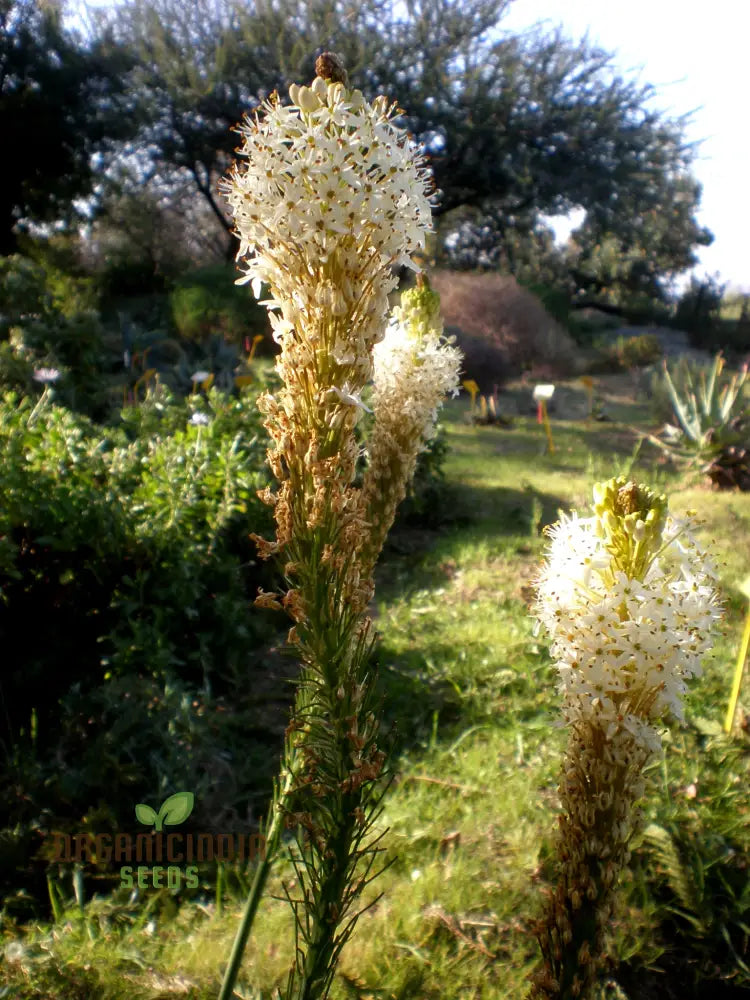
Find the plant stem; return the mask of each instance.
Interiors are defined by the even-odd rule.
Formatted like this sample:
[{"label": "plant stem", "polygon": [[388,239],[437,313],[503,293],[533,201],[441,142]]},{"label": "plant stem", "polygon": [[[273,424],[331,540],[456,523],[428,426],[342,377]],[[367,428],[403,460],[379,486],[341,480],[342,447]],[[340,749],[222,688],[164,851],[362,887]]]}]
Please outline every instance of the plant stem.
[{"label": "plant stem", "polygon": [[342,904],[350,879],[351,846],[355,824],[352,816],[344,813],[340,827],[329,844],[334,856],[318,892],[318,906],[312,916],[314,930],[309,943],[301,977],[288,992],[286,1000],[316,1000],[327,995],[335,964],[338,945],[336,932],[339,921],[338,911]]},{"label": "plant stem", "polygon": [[274,797],[270,811],[263,854],[252,883],[241,922],[237,932],[219,995],[218,1000],[231,1000],[234,994],[234,988],[239,972],[244,952],[263,893],[267,879],[276,856],[284,824],[284,811],[282,807],[292,788],[294,777],[292,762],[288,756],[284,785],[279,795]]}]

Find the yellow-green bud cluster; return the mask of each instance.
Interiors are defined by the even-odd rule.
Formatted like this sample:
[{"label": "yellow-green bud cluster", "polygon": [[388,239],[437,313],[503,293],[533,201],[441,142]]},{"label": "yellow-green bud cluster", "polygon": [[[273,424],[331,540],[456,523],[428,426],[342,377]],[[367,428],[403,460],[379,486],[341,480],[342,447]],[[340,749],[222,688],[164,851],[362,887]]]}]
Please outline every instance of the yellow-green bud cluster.
[{"label": "yellow-green bud cluster", "polygon": [[393,312],[393,317],[411,337],[415,343],[415,347],[421,347],[425,339],[430,335],[440,337],[443,332],[443,324],[440,312],[440,298],[437,292],[431,289],[425,279],[422,282],[402,293],[400,304]]},{"label": "yellow-green bud cluster", "polygon": [[[599,726],[608,741],[623,727],[654,751],[661,745],[656,723],[668,714],[680,719],[687,678],[701,674],[701,660],[711,647],[711,629],[720,612],[713,565],[692,535],[691,522],[667,516],[667,499],[624,479],[615,479],[594,488],[594,517],[563,516],[548,532],[551,541],[548,559],[537,580],[537,615],[552,639],[552,654],[557,662],[564,693],[563,713],[571,723],[587,718]],[[671,556],[666,564],[660,553]]]},{"label": "yellow-green bud cluster", "polygon": [[658,495],[646,487],[620,477],[594,486],[594,510],[596,517],[596,530],[599,537],[605,540],[605,546],[612,558],[612,569],[624,572],[629,578],[642,581],[654,559],[662,547],[662,538],[668,511],[668,502],[665,495]]}]

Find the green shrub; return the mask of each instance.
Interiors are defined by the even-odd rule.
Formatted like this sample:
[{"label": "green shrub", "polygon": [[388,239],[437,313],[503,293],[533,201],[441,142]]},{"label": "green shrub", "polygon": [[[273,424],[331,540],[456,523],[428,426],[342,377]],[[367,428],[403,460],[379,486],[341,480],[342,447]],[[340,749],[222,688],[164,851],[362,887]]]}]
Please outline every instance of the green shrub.
[{"label": "green shrub", "polygon": [[173,322],[179,334],[187,340],[202,341],[213,335],[218,335],[227,340],[240,344],[245,338],[267,333],[268,325],[265,309],[257,304],[248,287],[236,285],[237,272],[233,265],[217,265],[190,272],[182,277],[170,297]]},{"label": "green shrub", "polygon": [[444,465],[449,451],[444,428],[438,425],[437,434],[428,443],[424,451],[419,454],[414,476],[408,491],[397,512],[396,524],[437,528],[454,519],[456,512],[455,499],[445,479]]},{"label": "green shrub", "polygon": [[631,337],[620,336],[613,342],[601,334],[592,342],[596,352],[588,364],[587,370],[591,374],[615,374],[625,371],[631,371],[635,368],[647,368],[663,357],[663,351],[659,338],[652,334],[644,334]]},{"label": "green shrub", "polygon": [[8,341],[0,358],[0,388],[28,393],[33,386],[33,368],[45,367],[57,368],[62,375],[55,387],[57,400],[91,416],[102,416],[106,411],[107,392],[103,372],[107,365],[103,329],[98,315],[92,308],[94,300],[86,283],[53,270],[48,270],[30,259],[17,255],[0,260],[0,340]]},{"label": "green shrub", "polygon": [[131,258],[127,257],[117,257],[109,261],[98,276],[97,281],[103,297],[109,299],[124,297],[141,296],[145,294],[164,294],[170,286],[169,279],[155,268],[153,261],[142,257]]},{"label": "green shrub", "polygon": [[[634,873],[641,900],[647,898],[653,910],[663,955],[660,965],[666,966],[676,958],[687,974],[683,989],[686,996],[711,994],[708,982],[717,988],[729,979],[738,992],[750,986],[750,964],[747,960],[750,937],[750,878],[747,861],[750,839],[746,791],[747,760],[742,747],[731,742],[715,722],[696,717],[693,730],[679,736],[669,748],[661,767],[661,792],[650,807],[651,821],[644,831],[643,844],[635,856]],[[695,760],[701,760],[700,772],[696,771]]]},{"label": "green shrub", "polygon": [[635,367],[645,367],[659,360],[663,355],[662,345],[658,337],[652,334],[643,334],[632,337],[619,337],[614,347],[614,351],[622,367],[628,370]]},{"label": "green shrub", "polygon": [[110,742],[114,714],[122,706],[123,691],[152,689],[159,703],[177,699],[190,729],[191,706],[226,695],[236,702],[248,689],[249,669],[273,618],[250,607],[258,587],[270,585],[268,564],[258,562],[249,533],[272,534],[271,514],[255,493],[269,482],[265,464],[266,443],[255,401],[259,386],[234,399],[217,392],[176,401],[162,385],[148,394],[146,403],[125,412],[121,426],[107,430],[51,402],[6,395],[0,406],[0,595],[0,629],[6,649],[20,650],[3,671],[0,781],[18,791],[0,809],[0,836],[25,829],[25,860],[31,851],[29,830],[50,818],[76,823],[98,802],[116,793],[150,794],[163,780],[177,780],[164,747],[170,740],[162,727],[177,725],[171,707],[156,718],[141,699],[132,708],[140,717],[120,750]]},{"label": "green shrub", "polygon": [[688,287],[678,301],[673,321],[674,326],[689,333],[694,346],[701,348],[717,348],[716,337],[725,286],[719,284],[715,278],[705,277],[701,280],[693,276]]}]

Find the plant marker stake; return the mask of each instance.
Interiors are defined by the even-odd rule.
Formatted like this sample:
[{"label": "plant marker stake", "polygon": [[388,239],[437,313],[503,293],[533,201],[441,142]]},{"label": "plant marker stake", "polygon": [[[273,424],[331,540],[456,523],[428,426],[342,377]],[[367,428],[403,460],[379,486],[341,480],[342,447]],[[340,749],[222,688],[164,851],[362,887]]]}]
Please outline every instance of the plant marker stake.
[{"label": "plant marker stake", "polygon": [[546,401],[542,401],[541,405],[542,407],[543,420],[548,443],[548,449],[550,454],[554,453],[555,449],[552,437],[550,423],[548,415]]},{"label": "plant marker stake", "polygon": [[[258,334],[253,338],[252,345],[249,351],[247,359],[248,364],[252,361],[257,348],[259,342],[263,340],[263,334]],[[249,339],[250,338],[246,338],[246,350]]]},{"label": "plant marker stake", "polygon": [[[746,616],[745,625],[734,676],[731,694],[724,726],[725,732],[730,733],[733,728],[742,681],[745,663],[750,645],[750,606]],[[750,600],[750,577],[747,577],[738,589]]]},{"label": "plant marker stake", "polygon": [[588,399],[588,409],[587,420],[593,416],[593,394],[594,390],[593,379],[589,376],[583,376],[580,381],[585,387]]},{"label": "plant marker stake", "polygon": [[551,429],[547,409],[547,403],[553,396],[555,389],[554,384],[540,384],[534,387],[533,397],[537,402],[537,408],[538,412],[537,419],[539,423],[543,423],[547,438],[549,454],[553,454],[555,450],[552,438]]},{"label": "plant marker stake", "polygon": [[480,388],[474,380],[467,380],[462,383],[463,387],[471,394],[471,414],[473,415],[475,411],[475,402],[476,396]]}]

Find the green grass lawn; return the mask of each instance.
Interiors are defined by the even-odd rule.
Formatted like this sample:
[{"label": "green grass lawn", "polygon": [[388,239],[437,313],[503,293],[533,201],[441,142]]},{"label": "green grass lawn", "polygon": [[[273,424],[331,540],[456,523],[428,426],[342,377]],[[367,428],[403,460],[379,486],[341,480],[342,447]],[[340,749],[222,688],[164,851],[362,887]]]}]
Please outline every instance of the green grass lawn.
[{"label": "green grass lawn", "polygon": [[[471,426],[466,420],[467,401],[449,403],[443,417],[451,450],[446,466],[450,510],[460,514],[439,532],[399,533],[378,572],[377,621],[381,639],[378,654],[387,730],[395,738],[395,777],[382,818],[391,865],[373,887],[373,902],[346,947],[332,995],[337,999],[472,1000],[522,997],[538,954],[531,930],[544,886],[555,876],[550,850],[555,820],[557,772],[566,734],[557,725],[559,700],[554,666],[528,612],[529,586],[544,551],[543,526],[556,520],[558,509],[587,506],[593,481],[630,470],[636,438],[627,427],[646,421],[646,410],[617,396],[608,423],[552,421],[556,453],[547,456],[543,432],[532,416],[518,418],[511,429]],[[747,792],[750,741],[742,730],[730,741],[721,732],[745,605],[735,589],[750,565],[750,495],[712,493],[657,462],[657,454],[644,445],[632,473],[669,493],[672,510],[698,509],[720,562],[728,610],[712,660],[688,697],[687,724],[665,738],[664,757],[651,768],[645,834],[638,839],[613,928],[611,954],[621,963],[601,995],[613,998],[737,998],[750,990],[750,817]],[[203,901],[174,906],[167,892],[144,892],[139,900],[99,897],[70,906],[56,925],[6,930],[0,996],[82,998],[215,997],[241,911],[240,876],[230,870],[220,908],[210,890]],[[293,925],[285,902],[266,898],[246,958],[238,994],[247,998],[269,997],[285,977],[292,957]],[[278,896],[291,868],[280,863],[271,890]]]}]

